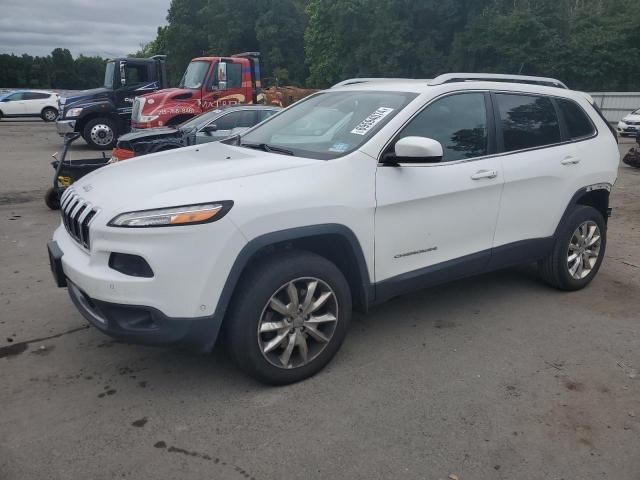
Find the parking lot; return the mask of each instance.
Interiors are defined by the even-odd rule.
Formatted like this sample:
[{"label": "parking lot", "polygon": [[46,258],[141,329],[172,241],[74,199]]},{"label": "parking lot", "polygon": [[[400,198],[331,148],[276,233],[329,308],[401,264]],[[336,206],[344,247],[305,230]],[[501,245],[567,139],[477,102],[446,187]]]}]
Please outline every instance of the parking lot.
[{"label": "parking lot", "polygon": [[[587,289],[574,293],[557,292],[540,282],[533,267],[513,269],[457,282],[396,299],[372,310],[368,315],[357,314],[341,351],[323,372],[307,381],[280,389],[260,386],[235,369],[219,346],[212,356],[197,356],[181,350],[119,344],[90,327],[72,305],[65,290],[54,287],[44,246],[59,222],[59,214],[46,208],[42,198],[52,179],[51,154],[62,147],[54,125],[35,121],[0,121],[0,479],[277,479],[595,479],[640,479],[640,172],[621,164],[614,192],[606,257],[600,273]],[[71,158],[98,156],[78,142]],[[619,146],[623,153],[633,144],[627,140]]]}]

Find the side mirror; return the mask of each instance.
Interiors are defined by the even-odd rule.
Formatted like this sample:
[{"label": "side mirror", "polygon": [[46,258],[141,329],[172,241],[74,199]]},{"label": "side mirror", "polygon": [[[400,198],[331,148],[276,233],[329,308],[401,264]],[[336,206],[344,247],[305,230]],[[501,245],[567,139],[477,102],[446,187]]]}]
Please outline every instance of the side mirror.
[{"label": "side mirror", "polygon": [[205,134],[210,135],[218,130],[217,126],[215,124],[211,124],[204,127],[202,130]]},{"label": "side mirror", "polygon": [[120,78],[121,86],[125,86],[126,84],[126,70],[125,72],[126,66],[126,62],[122,60],[119,64]]},{"label": "side mirror", "polygon": [[430,138],[422,137],[413,136],[400,139],[395,145],[395,150],[396,162],[405,163],[436,163],[442,161],[443,155],[443,148],[440,142]]},{"label": "side mirror", "polygon": [[227,64],[224,62],[219,62],[217,68],[217,76],[218,84],[217,86],[219,90],[225,90],[227,87],[227,68],[226,70]]}]

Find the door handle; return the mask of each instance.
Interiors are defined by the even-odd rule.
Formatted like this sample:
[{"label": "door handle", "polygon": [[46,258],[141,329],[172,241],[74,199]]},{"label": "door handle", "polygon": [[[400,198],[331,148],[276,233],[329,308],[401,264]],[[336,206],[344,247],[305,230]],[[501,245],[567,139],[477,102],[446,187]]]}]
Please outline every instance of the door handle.
[{"label": "door handle", "polygon": [[570,156],[566,156],[561,162],[562,165],[575,165],[579,163],[580,163],[581,159]]},{"label": "door handle", "polygon": [[472,175],[471,178],[472,180],[489,179],[493,179],[497,177],[499,173],[495,170],[481,170]]}]

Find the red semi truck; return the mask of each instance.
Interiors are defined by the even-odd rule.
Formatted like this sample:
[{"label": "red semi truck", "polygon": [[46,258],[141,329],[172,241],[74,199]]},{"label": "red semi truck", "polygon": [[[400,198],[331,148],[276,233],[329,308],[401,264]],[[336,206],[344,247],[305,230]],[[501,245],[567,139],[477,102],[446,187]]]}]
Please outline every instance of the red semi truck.
[{"label": "red semi truck", "polygon": [[192,59],[186,70],[178,88],[169,88],[135,98],[132,110],[132,128],[139,129],[177,125],[201,113],[226,105],[263,103],[276,104],[285,106],[313,92],[312,90],[293,89],[297,91],[294,95],[262,91],[260,77],[259,52],[248,52],[225,57],[200,57]]}]

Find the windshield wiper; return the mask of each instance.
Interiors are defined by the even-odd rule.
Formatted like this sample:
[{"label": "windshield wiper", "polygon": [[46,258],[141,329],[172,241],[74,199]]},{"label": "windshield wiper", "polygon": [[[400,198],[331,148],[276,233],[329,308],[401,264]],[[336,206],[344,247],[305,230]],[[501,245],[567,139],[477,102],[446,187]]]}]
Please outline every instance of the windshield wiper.
[{"label": "windshield wiper", "polygon": [[250,148],[256,149],[271,153],[278,153],[292,156],[295,154],[291,151],[283,148],[269,145],[265,143],[254,144],[250,143],[241,143],[240,146]]}]

